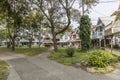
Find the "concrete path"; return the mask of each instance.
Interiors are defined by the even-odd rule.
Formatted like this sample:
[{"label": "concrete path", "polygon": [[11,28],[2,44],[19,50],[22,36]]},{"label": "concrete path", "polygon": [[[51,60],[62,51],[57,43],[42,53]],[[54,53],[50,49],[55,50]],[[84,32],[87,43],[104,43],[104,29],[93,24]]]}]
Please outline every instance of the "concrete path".
[{"label": "concrete path", "polygon": [[81,69],[73,68],[75,67],[65,66],[63,65],[55,62],[48,59],[47,57],[49,53],[50,52],[47,52],[43,53],[37,56],[31,57],[29,57],[22,55],[10,53],[0,53],[0,58],[4,59],[10,66],[10,74],[8,78],[8,80],[120,80],[119,74],[120,76],[120,70],[117,70],[109,74],[100,75],[94,74],[89,73]]},{"label": "concrete path", "polygon": [[[120,56],[120,50],[114,49],[112,49],[112,53],[118,56]],[[104,49],[108,51],[111,52],[111,49],[109,48]]]}]

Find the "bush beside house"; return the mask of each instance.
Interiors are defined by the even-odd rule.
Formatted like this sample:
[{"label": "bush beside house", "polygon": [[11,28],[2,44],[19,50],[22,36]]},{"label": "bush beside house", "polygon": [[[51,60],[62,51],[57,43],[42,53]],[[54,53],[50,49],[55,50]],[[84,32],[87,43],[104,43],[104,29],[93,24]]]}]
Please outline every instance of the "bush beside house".
[{"label": "bush beside house", "polygon": [[[92,50],[90,50],[86,52],[78,52],[76,48],[75,51],[75,53],[74,54],[69,54],[69,52],[71,53],[72,49],[68,48],[66,53],[66,49],[62,48],[60,49],[56,52],[53,51],[52,53],[54,54],[50,54],[49,57],[51,60],[54,60],[60,63],[65,65],[81,67],[85,69],[86,71],[88,67],[90,70],[87,71],[91,72],[100,73],[107,73],[113,71],[115,69],[113,64],[114,64],[119,61],[119,57],[116,56],[106,51],[98,49]],[[92,72],[91,70],[92,68],[93,70]],[[69,55],[69,58],[68,56]]]}]

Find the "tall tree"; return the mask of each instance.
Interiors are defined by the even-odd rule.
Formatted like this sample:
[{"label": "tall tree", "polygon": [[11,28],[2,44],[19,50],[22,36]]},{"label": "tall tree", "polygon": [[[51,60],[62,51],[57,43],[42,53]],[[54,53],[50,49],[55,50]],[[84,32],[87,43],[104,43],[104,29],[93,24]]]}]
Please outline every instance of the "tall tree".
[{"label": "tall tree", "polygon": [[57,41],[56,36],[61,33],[68,29],[69,25],[70,27],[71,21],[71,10],[73,5],[75,1],[76,0],[37,0],[37,3],[36,3],[39,8],[42,12],[46,19],[47,26],[51,29],[51,32],[53,39],[54,50],[57,51],[58,47],[57,49]]},{"label": "tall tree", "polygon": [[[43,24],[42,21],[43,23],[43,16],[41,12],[39,12],[41,11],[36,9],[36,8],[33,8],[29,14],[30,15],[26,15],[28,16],[24,17],[22,21],[23,25],[24,29],[23,27],[24,31],[25,32],[29,35],[26,36],[29,41],[29,48],[31,48],[33,39],[33,37],[38,38],[39,42],[39,48],[40,46],[40,42],[41,32],[41,28]],[[23,33],[23,35],[24,35],[24,34]]]},{"label": "tall tree", "polygon": [[84,52],[84,50],[88,50],[90,47],[91,39],[90,41],[90,37],[91,33],[90,35],[91,31],[91,21],[88,15],[85,15],[86,11],[88,14],[90,7],[91,9],[93,5],[94,6],[100,1],[98,0],[78,0],[80,1],[80,5],[82,8],[82,15],[79,22],[80,26],[79,27],[79,32],[80,30],[79,36],[81,40],[81,48]]},{"label": "tall tree", "polygon": [[36,18],[34,13],[35,12],[31,11],[28,16],[24,17],[23,21],[22,19],[23,23],[24,27],[23,25],[25,31],[27,35],[28,36],[26,36],[29,41],[29,48],[31,48],[34,34],[34,30],[36,27],[35,25],[34,27],[35,19]]},{"label": "tall tree", "polygon": [[37,28],[37,32],[35,36],[36,36],[39,41],[38,46],[40,48],[42,38],[41,34],[42,36],[43,32],[42,28],[45,28],[43,27],[44,25],[44,16],[40,10],[38,9],[36,9],[36,20],[35,20]]},{"label": "tall tree", "polygon": [[81,39],[81,50],[84,51],[89,50],[90,49],[91,37],[90,39],[91,31],[91,22],[89,16],[85,15],[84,14],[81,18],[81,21],[79,29],[80,30],[79,35]]},{"label": "tall tree", "polygon": [[12,46],[12,50],[15,50],[15,40],[17,36],[17,34],[19,30],[21,23],[22,17],[24,16],[25,10],[29,7],[25,6],[28,4],[26,4],[26,0],[12,0],[14,1],[8,0],[1,0],[0,3],[0,9],[1,13],[3,13],[4,14],[5,12],[5,17],[7,25],[7,26],[9,37],[11,40]]},{"label": "tall tree", "polygon": [[5,40],[7,36],[6,33],[6,29],[0,29],[0,45],[3,43],[1,42]]},{"label": "tall tree", "polygon": [[95,4],[99,2],[99,0],[79,0],[80,4],[80,5],[82,8],[82,15],[84,15],[84,13],[89,12],[89,10],[92,6],[97,5]]}]

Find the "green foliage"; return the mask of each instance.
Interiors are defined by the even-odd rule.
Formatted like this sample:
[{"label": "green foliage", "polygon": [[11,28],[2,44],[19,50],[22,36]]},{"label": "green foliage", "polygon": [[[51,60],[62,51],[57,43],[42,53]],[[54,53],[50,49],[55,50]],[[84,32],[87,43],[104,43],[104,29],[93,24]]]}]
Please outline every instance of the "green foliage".
[{"label": "green foliage", "polygon": [[6,29],[0,29],[0,39],[2,40],[6,38],[7,36]]},{"label": "green foliage", "polygon": [[0,3],[0,10],[1,14],[5,15],[4,16],[5,24],[7,24],[5,27],[7,28],[7,32],[10,40],[11,42],[12,50],[15,50],[15,39],[18,35],[19,30],[21,26],[23,17],[26,16],[27,16],[27,15],[29,11],[28,9],[30,9],[30,8],[27,3],[28,3],[28,1],[22,0],[13,0],[15,1],[7,0],[1,0]]},{"label": "green foliage", "polygon": [[87,5],[88,8],[91,8],[91,6],[95,6],[98,2],[99,4],[99,0],[80,0],[83,1],[84,4]]},{"label": "green foliage", "polygon": [[79,29],[80,31],[79,36],[81,40],[81,50],[84,51],[89,50],[90,49],[91,37],[90,39],[91,31],[91,22],[89,16],[85,15],[81,17],[81,20]]},{"label": "green foliage", "polygon": [[19,44],[18,47],[23,47],[22,44]]},{"label": "green foliage", "polygon": [[87,56],[88,58],[89,54],[87,54],[79,52],[76,51],[78,49],[74,49],[75,51],[75,54],[74,52],[73,57],[68,57],[68,55],[66,53],[66,48],[59,48],[57,52],[53,51],[52,54],[49,55],[49,58],[58,62],[69,66],[73,64],[73,62],[78,63],[76,62],[80,63],[79,62],[86,59]]},{"label": "green foliage", "polygon": [[74,53],[75,53],[75,49],[73,48],[68,48],[67,47],[66,52],[69,57],[73,57]]},{"label": "green foliage", "polygon": [[104,68],[108,66],[112,63],[117,63],[115,62],[119,61],[120,58],[116,56],[115,56],[110,53],[106,51],[97,49],[95,50],[90,50],[86,53],[87,52],[77,52],[76,50],[78,49],[75,49],[75,53],[74,52],[73,57],[67,57],[68,55],[66,53],[66,49],[64,48],[59,48],[57,52],[53,51],[52,54],[49,55],[49,58],[63,64],[68,65],[72,65],[74,63],[80,63],[84,66],[89,66],[97,68]]},{"label": "green foliage", "polygon": [[102,68],[106,67],[111,63],[119,60],[118,59],[118,58],[110,53],[102,50],[95,50],[93,51],[92,51],[89,53],[90,55],[88,59],[88,63],[90,66]]},{"label": "green foliage", "polygon": [[43,46],[47,47],[51,47],[51,44],[46,44]]},{"label": "green foliage", "polygon": [[[45,27],[50,28],[51,33],[53,38],[53,46],[55,51],[59,50],[57,48],[57,39],[56,39],[58,35],[65,32],[70,26],[72,15],[71,16],[72,12],[71,10],[73,6],[75,0],[50,0],[52,1],[46,0],[40,0],[36,3],[43,6],[38,6],[38,7],[42,12],[45,17],[45,21],[44,22],[47,26]],[[66,16],[66,21],[63,22],[63,20]],[[52,3],[54,4],[51,4]],[[46,13],[47,12],[49,13]]]},{"label": "green foliage", "polygon": [[6,80],[8,73],[8,66],[4,61],[0,60],[0,80]]}]

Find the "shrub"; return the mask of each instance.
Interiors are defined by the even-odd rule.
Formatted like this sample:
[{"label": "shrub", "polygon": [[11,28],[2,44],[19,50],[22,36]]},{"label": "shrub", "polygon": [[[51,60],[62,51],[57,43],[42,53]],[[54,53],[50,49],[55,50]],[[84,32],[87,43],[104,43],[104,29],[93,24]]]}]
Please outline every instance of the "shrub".
[{"label": "shrub", "polygon": [[43,46],[47,47],[51,47],[51,44],[46,44]]},{"label": "shrub", "polygon": [[19,44],[18,47],[22,47],[22,44]]},{"label": "shrub", "polygon": [[79,48],[75,50],[77,51],[75,52],[81,52],[81,49]]},{"label": "shrub", "polygon": [[118,60],[118,58],[110,53],[107,52],[102,50],[95,50],[91,52],[90,51],[90,55],[88,61],[89,65],[96,67],[101,67],[99,68],[107,67],[110,63]]},{"label": "shrub", "polygon": [[66,52],[69,57],[73,57],[74,52],[75,54],[75,49],[73,48],[68,48],[67,47]]},{"label": "shrub", "polygon": [[105,47],[101,47],[101,50],[105,50]]},{"label": "shrub", "polygon": [[118,56],[118,60],[120,61],[120,56]]}]

